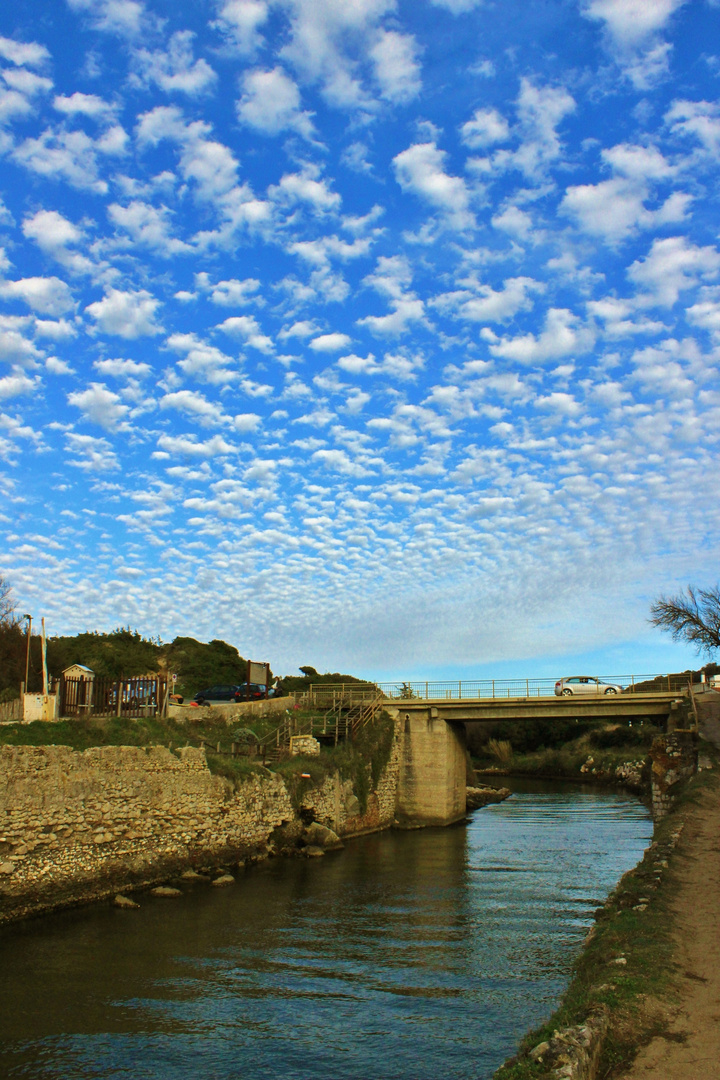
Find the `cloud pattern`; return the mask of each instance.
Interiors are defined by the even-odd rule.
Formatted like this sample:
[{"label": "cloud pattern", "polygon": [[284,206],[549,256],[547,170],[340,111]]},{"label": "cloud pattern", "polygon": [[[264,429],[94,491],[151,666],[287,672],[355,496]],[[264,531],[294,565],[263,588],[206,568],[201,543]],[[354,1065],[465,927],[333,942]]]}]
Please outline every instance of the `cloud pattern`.
[{"label": "cloud pattern", "polygon": [[181,0],[171,9],[148,0],[37,0],[31,7],[9,0],[0,19],[0,516],[2,563],[24,609],[45,615],[55,633],[129,624],[148,634],[221,637],[287,671],[304,662],[382,677],[553,668],[588,653],[615,671],[626,656],[653,670],[656,644],[644,620],[652,594],[717,578],[720,301],[720,254],[714,196],[720,150],[719,57],[695,48],[719,40],[720,6],[711,2],[592,0],[534,6],[511,0],[496,11],[474,0],[347,0]]}]

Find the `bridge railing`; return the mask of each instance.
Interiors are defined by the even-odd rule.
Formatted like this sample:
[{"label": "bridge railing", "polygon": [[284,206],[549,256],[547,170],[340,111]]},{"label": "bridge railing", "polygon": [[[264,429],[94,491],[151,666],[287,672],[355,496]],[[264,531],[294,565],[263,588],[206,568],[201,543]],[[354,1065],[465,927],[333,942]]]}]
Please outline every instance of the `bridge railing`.
[{"label": "bridge railing", "polygon": [[[415,680],[376,683],[384,697],[394,699],[444,699],[449,700],[495,698],[534,698],[546,696],[555,696],[556,679],[531,679],[435,680]],[[623,693],[688,693],[688,675],[662,675],[650,674],[600,677],[600,681],[606,684],[620,686]]]},{"label": "bridge railing", "polygon": [[[528,678],[524,679],[403,680],[346,684],[321,683],[310,686],[308,690],[294,694],[297,700],[318,705],[334,704],[338,700],[368,701],[379,695],[387,699],[443,700],[551,697],[555,695],[556,678]],[[688,692],[689,673],[669,675],[653,674],[599,677],[602,683],[621,687],[622,693],[672,693],[683,694]]]}]

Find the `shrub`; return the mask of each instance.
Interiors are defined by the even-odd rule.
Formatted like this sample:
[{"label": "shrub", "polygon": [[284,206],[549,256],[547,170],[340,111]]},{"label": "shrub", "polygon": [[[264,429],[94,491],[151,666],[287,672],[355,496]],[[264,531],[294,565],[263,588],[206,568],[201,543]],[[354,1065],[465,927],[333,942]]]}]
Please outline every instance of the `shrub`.
[{"label": "shrub", "polygon": [[503,764],[507,765],[513,760],[513,747],[509,740],[499,740],[492,738],[487,742],[487,751],[499,761]]}]

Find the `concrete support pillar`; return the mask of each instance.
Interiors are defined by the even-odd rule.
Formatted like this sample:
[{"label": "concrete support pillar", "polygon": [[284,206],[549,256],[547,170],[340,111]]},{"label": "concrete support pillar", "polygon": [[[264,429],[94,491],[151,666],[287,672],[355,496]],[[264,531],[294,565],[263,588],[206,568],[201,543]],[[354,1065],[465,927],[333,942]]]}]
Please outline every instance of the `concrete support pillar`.
[{"label": "concrete support pillar", "polygon": [[462,819],[466,812],[466,750],[464,725],[451,724],[437,717],[437,709],[412,707],[406,710],[401,707],[394,711],[401,719],[402,737],[396,808],[396,818],[399,824],[407,827],[447,825]]}]

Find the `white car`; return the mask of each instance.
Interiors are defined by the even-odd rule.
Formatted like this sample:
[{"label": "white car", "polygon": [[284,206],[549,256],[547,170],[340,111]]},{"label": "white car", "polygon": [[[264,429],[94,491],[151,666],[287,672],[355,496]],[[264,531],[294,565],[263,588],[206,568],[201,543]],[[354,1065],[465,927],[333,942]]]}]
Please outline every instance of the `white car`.
[{"label": "white car", "polygon": [[555,696],[568,696],[594,694],[601,694],[610,695],[622,693],[622,686],[603,682],[596,677],[580,676],[561,679],[555,683]]}]

